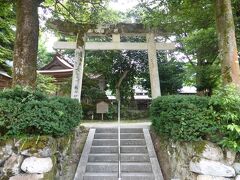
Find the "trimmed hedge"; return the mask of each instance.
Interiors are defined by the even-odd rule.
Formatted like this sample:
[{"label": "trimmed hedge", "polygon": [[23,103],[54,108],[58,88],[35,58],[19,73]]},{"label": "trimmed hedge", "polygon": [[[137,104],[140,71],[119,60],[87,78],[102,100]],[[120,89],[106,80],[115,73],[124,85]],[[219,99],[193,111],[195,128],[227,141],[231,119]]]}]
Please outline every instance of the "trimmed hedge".
[{"label": "trimmed hedge", "polygon": [[152,125],[156,132],[170,139],[177,141],[188,141],[209,140],[218,143],[224,147],[229,148],[239,153],[240,151],[240,88],[230,84],[215,91],[213,96],[209,97],[189,96],[163,96],[156,99],[153,102],[150,109],[151,113]]},{"label": "trimmed hedge", "polygon": [[32,135],[43,135],[62,136],[70,132],[77,126],[78,126],[82,117],[82,110],[80,105],[77,100],[73,100],[69,98],[63,97],[49,97],[39,92],[35,92],[28,90],[24,90],[19,88],[5,90],[0,92],[0,137],[9,136]]},{"label": "trimmed hedge", "polygon": [[158,98],[154,100],[151,106],[150,111],[152,121],[152,125],[157,133],[164,135],[166,137],[176,141],[195,141],[208,138],[206,137],[215,130],[214,122],[212,118],[212,111],[209,107],[209,97],[189,96],[173,95],[171,96],[163,96]]}]

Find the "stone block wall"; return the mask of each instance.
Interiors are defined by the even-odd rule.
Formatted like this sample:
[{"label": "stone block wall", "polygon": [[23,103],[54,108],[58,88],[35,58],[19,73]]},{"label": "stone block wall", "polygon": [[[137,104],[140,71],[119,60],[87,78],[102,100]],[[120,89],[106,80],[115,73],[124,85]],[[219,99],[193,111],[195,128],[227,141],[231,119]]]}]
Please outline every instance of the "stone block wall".
[{"label": "stone block wall", "polygon": [[46,136],[40,136],[38,137],[29,137],[17,139],[12,139],[3,141],[0,147],[0,168],[1,176],[0,174],[1,179],[8,179],[12,180],[25,179],[33,179],[31,180],[40,179],[47,179],[51,175],[55,174],[55,169],[54,167],[56,163],[57,142],[54,138]]},{"label": "stone block wall", "polygon": [[240,159],[238,155],[234,152],[230,150],[221,148],[216,144],[206,141],[194,142],[196,143],[172,142],[160,137],[152,133],[153,140],[155,148],[157,152],[160,163],[165,180],[240,180]]},{"label": "stone block wall", "polygon": [[[82,139],[82,132],[81,128],[77,128],[75,132],[74,132],[68,136],[60,138],[55,138],[48,136],[43,136],[29,137],[19,138],[6,140],[0,142],[0,180],[51,180],[56,179],[54,177],[59,176],[64,176],[64,170],[70,161],[74,153],[74,148],[77,149],[80,147],[78,141]],[[77,165],[79,159],[79,155],[75,160]],[[72,177],[75,173],[73,169]]]}]

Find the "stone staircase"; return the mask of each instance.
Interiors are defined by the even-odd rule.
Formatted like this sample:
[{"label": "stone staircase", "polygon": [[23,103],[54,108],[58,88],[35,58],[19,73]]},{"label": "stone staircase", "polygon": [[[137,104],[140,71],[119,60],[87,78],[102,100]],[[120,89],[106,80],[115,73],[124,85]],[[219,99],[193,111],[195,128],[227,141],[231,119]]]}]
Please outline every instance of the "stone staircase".
[{"label": "stone staircase", "polygon": [[[83,152],[74,180],[118,180],[118,132],[117,128],[99,128],[97,129],[91,129],[86,143]],[[121,144],[120,148],[121,174],[121,180],[163,180],[160,168],[158,162],[156,164],[156,155],[154,150],[152,144],[151,138],[147,129],[133,128],[121,128]]]}]

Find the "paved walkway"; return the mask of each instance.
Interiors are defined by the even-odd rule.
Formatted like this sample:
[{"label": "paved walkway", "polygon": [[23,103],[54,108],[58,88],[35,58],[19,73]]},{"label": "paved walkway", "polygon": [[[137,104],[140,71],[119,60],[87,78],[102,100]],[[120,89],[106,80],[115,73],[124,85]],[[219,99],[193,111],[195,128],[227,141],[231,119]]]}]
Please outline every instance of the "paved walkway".
[{"label": "paved walkway", "polygon": [[[118,124],[117,122],[86,122],[81,124],[82,125],[88,128],[115,128],[119,125]],[[151,122],[122,122],[121,124],[121,128],[145,128],[149,129],[151,125]]]}]

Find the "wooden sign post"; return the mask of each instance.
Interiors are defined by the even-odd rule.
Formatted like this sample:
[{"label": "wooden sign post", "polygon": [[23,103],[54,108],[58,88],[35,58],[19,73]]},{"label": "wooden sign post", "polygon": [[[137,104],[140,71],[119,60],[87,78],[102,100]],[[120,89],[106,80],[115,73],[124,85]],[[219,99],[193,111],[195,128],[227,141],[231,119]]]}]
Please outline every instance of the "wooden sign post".
[{"label": "wooden sign post", "polygon": [[103,119],[104,114],[109,112],[109,104],[104,101],[100,101],[102,102],[97,103],[96,108],[97,112],[95,113],[102,114],[102,121]]}]

